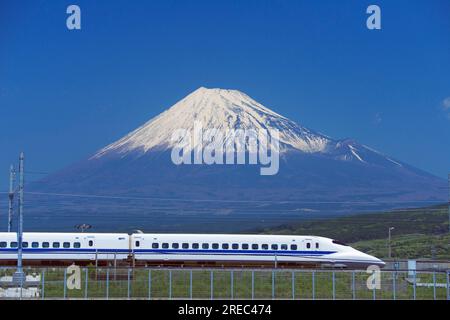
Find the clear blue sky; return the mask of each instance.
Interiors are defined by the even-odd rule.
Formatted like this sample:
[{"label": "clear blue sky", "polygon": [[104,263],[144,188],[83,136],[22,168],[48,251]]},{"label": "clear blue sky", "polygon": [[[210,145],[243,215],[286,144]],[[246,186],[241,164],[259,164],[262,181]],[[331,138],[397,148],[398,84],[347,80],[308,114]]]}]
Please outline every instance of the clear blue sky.
[{"label": "clear blue sky", "polygon": [[[240,89],[267,106],[305,126],[337,138],[351,137],[396,158],[443,177],[450,171],[450,107],[446,111],[443,102],[450,94],[450,1],[334,1],[242,1],[79,1],[2,1],[0,5],[0,190],[6,189],[9,163],[16,161],[20,149],[26,152],[28,170],[52,172],[87,156],[145,122],[200,86]],[[382,10],[382,31],[370,31],[365,27],[368,4],[379,4]],[[81,6],[82,31],[69,31],[66,27],[66,8],[70,3]]]}]

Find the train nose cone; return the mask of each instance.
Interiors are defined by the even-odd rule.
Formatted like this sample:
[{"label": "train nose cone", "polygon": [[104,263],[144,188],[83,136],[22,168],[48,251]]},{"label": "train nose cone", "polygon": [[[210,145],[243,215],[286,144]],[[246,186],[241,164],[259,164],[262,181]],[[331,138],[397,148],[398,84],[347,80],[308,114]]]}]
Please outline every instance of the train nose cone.
[{"label": "train nose cone", "polygon": [[386,263],[380,259],[373,257],[374,259],[374,264],[382,268],[386,265]]},{"label": "train nose cone", "polygon": [[383,261],[382,260],[370,255],[365,255],[365,257],[370,264],[375,265],[382,268],[383,267],[384,267],[386,263]]},{"label": "train nose cone", "polygon": [[383,267],[385,266],[385,262],[380,259],[377,258],[368,254],[363,253],[358,251],[357,254],[358,257],[366,263],[370,265],[375,265],[382,268]]}]

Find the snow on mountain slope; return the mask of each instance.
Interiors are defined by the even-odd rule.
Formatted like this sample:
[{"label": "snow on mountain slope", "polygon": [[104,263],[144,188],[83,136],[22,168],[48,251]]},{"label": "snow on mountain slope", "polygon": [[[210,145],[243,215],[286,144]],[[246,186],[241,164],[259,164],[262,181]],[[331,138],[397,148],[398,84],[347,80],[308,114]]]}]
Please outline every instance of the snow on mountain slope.
[{"label": "snow on mountain slope", "polygon": [[177,103],[169,109],[149,121],[137,129],[116,142],[100,150],[93,158],[98,158],[111,152],[116,152],[124,154],[138,150],[145,153],[153,149],[162,150],[169,149],[175,145],[171,140],[172,134],[176,129],[186,129],[193,132],[194,122],[201,122],[204,129],[218,129],[223,132],[233,129],[252,129],[257,131],[275,129],[280,131],[280,142],[284,147],[280,152],[285,152],[291,148],[299,150],[306,153],[325,152],[333,141],[329,138],[305,128],[265,107],[245,94],[237,90],[209,89],[201,87]]}]

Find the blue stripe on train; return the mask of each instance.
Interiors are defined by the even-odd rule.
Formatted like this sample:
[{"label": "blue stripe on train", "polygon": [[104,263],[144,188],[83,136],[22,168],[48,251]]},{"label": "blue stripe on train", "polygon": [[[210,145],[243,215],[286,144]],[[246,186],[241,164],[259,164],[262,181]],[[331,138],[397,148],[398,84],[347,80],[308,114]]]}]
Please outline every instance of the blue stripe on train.
[{"label": "blue stripe on train", "polygon": [[161,249],[136,249],[133,251],[137,254],[142,253],[177,253],[203,253],[210,254],[208,253],[231,254],[248,254],[271,255],[317,255],[324,255],[329,254],[336,253],[336,251],[293,251],[285,250],[281,251],[273,250],[212,250],[190,249],[167,249],[169,250]]},{"label": "blue stripe on train", "polygon": [[[218,254],[222,255],[225,254],[260,255],[296,256],[296,255],[300,256],[304,255],[313,256],[326,255],[336,253],[336,251],[296,251],[256,250],[213,250],[191,249],[135,249],[134,254]],[[86,254],[87,253],[128,253],[129,249],[94,249],[80,248],[82,249],[74,248],[23,248],[23,253],[73,253],[73,252]],[[18,249],[14,248],[0,248],[0,253],[16,253]]]}]

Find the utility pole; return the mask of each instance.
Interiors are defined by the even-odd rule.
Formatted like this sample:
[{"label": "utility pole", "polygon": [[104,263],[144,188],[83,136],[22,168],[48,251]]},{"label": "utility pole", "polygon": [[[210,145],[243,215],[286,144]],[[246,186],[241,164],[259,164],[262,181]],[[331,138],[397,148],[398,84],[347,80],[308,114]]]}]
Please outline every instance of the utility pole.
[{"label": "utility pole", "polygon": [[25,277],[23,272],[22,259],[22,249],[23,227],[23,215],[24,193],[24,154],[25,153],[21,152],[19,160],[19,216],[17,238],[18,246],[17,267],[17,271],[13,274],[13,279],[16,283],[20,283],[22,287]]},{"label": "utility pole", "polygon": [[389,227],[388,232],[388,257],[391,258],[391,231],[395,229],[394,227]]},{"label": "utility pole", "polygon": [[8,232],[11,232],[12,227],[13,207],[14,196],[15,190],[14,191],[15,177],[15,172],[14,167],[12,164],[10,167],[10,171],[9,190],[9,201],[8,220]]}]

